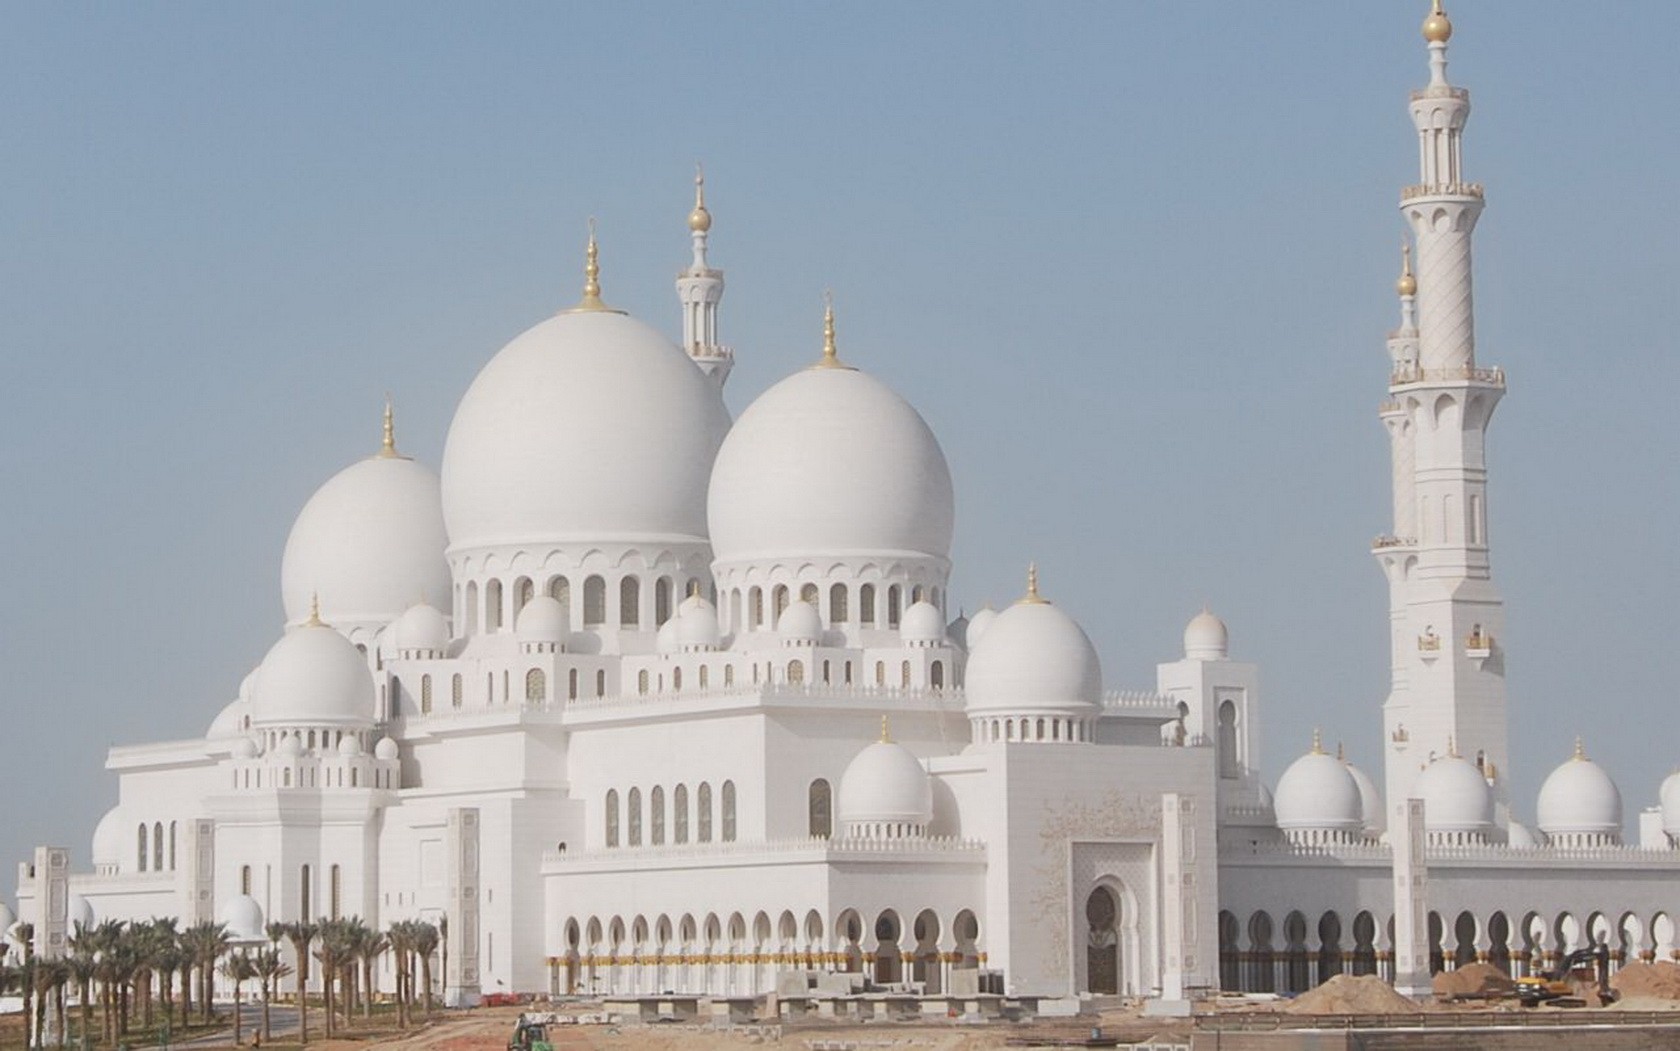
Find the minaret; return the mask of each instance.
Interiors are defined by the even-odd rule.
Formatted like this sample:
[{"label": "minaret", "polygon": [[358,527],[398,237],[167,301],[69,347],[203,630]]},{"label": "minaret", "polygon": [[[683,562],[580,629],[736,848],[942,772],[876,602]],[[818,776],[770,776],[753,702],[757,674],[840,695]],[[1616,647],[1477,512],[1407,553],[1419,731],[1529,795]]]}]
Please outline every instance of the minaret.
[{"label": "minaret", "polygon": [[695,179],[695,205],[688,217],[693,252],[691,265],[679,274],[676,284],[683,312],[683,346],[699,367],[721,387],[726,381],[733,364],[732,350],[718,342],[718,309],[725,285],[723,271],[709,267],[706,256],[708,235],[713,220],[705,205],[703,172],[697,167]]},{"label": "minaret", "polygon": [[1506,387],[1502,370],[1475,365],[1470,236],[1483,206],[1483,188],[1462,178],[1462,135],[1470,107],[1468,91],[1447,83],[1447,45],[1453,27],[1437,0],[1422,29],[1430,54],[1430,83],[1412,94],[1410,112],[1419,135],[1421,182],[1403,190],[1400,205],[1416,247],[1415,271],[1408,254],[1398,284],[1402,325],[1389,337],[1390,394],[1379,413],[1392,441],[1394,532],[1377,540],[1373,550],[1391,584],[1391,691],[1384,707],[1386,796],[1391,805],[1408,797],[1419,769],[1455,741],[1493,778],[1496,798],[1505,804],[1508,736],[1502,648],[1503,603],[1491,579],[1487,527],[1485,445],[1486,426]]}]

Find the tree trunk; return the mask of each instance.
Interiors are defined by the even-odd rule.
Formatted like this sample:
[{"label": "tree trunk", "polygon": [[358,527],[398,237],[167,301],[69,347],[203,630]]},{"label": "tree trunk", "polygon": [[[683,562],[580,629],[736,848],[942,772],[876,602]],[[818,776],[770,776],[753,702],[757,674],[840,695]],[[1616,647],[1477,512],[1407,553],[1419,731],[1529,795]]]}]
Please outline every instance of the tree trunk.
[{"label": "tree trunk", "polygon": [[80,1024],[80,1036],[83,1041],[91,1044],[91,1005],[89,1001],[92,993],[92,980],[81,983],[80,989],[80,1002],[79,1006]]},{"label": "tree trunk", "polygon": [[272,993],[273,982],[271,978],[264,978],[262,982],[261,1038],[264,1043],[269,1042],[271,1033],[270,1018],[270,1000]]},{"label": "tree trunk", "polygon": [[235,993],[233,1023],[233,1047],[239,1047],[242,1041],[241,994],[241,983],[236,979],[235,984]]},{"label": "tree trunk", "polygon": [[296,980],[298,1001],[297,1005],[299,1022],[299,1041],[301,1045],[308,1045],[308,1024],[306,984],[307,980],[307,946],[298,953],[299,957]]},{"label": "tree trunk", "polygon": [[424,1005],[424,1018],[429,1022],[432,1011],[432,981],[431,962],[429,954],[422,954],[420,960],[422,991],[422,997]]},{"label": "tree trunk", "polygon": [[64,1047],[67,1041],[67,1024],[66,983],[61,983],[54,989],[54,1003],[58,1037],[58,1047]]}]

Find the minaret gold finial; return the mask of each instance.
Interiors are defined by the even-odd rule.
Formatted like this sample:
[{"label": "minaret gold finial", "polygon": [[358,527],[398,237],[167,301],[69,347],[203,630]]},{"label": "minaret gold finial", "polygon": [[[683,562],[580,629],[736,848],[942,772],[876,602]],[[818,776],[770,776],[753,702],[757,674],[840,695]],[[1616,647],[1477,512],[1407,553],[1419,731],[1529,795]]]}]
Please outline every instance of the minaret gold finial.
[{"label": "minaret gold finial", "polygon": [[1422,32],[1424,39],[1431,44],[1439,43],[1444,44],[1451,38],[1453,27],[1442,6],[1442,0],[1433,0],[1431,13],[1423,23]]},{"label": "minaret gold finial", "polygon": [[592,216],[589,220],[589,235],[587,244],[585,273],[586,278],[583,299],[568,312],[600,312],[623,313],[608,306],[600,297],[598,250],[595,220]]},{"label": "minaret gold finial", "polygon": [[1035,562],[1030,562],[1027,574],[1027,589],[1025,595],[1019,600],[1019,604],[1047,604],[1046,600],[1040,595],[1038,585],[1038,574]]},{"label": "minaret gold finial", "polygon": [[1312,736],[1311,754],[1318,755],[1323,754],[1321,733],[1320,728],[1315,727]]},{"label": "minaret gold finial", "polygon": [[1344,747],[1344,742],[1338,741],[1335,754],[1338,761],[1345,763],[1346,761]]},{"label": "minaret gold finial", "polygon": [[305,622],[305,626],[316,627],[325,626],[320,616],[320,610],[318,592],[312,591],[310,613],[308,620]]},{"label": "minaret gold finial", "polygon": [[382,446],[378,455],[382,458],[397,458],[398,454],[396,449],[394,435],[394,414],[392,401],[390,396],[387,392],[383,414],[383,423]]},{"label": "minaret gold finial", "polygon": [[822,356],[813,368],[850,369],[838,359],[832,291],[825,290],[824,295],[825,306]]},{"label": "minaret gold finial", "polygon": [[691,231],[698,233],[706,233],[710,228],[712,219],[705,205],[704,194],[704,182],[703,167],[697,162],[695,178],[695,205],[688,218],[688,224]]},{"label": "minaret gold finial", "polygon": [[1581,736],[1576,736],[1574,744],[1574,751],[1572,757],[1573,761],[1583,761],[1586,759],[1583,742]]},{"label": "minaret gold finial", "polygon": [[1417,282],[1412,270],[1410,245],[1403,242],[1402,249],[1403,260],[1402,273],[1396,283],[1396,288],[1399,295],[1403,297],[1415,296],[1417,289]]},{"label": "minaret gold finial", "polygon": [[701,590],[700,580],[696,579],[692,579],[689,583],[688,590],[688,597],[692,598],[700,596]]},{"label": "minaret gold finial", "polygon": [[1447,756],[1454,758],[1460,757],[1456,744],[1455,738],[1449,734],[1447,745]]},{"label": "minaret gold finial", "polygon": [[882,714],[880,724],[880,732],[879,743],[891,743],[889,716],[886,714]]}]

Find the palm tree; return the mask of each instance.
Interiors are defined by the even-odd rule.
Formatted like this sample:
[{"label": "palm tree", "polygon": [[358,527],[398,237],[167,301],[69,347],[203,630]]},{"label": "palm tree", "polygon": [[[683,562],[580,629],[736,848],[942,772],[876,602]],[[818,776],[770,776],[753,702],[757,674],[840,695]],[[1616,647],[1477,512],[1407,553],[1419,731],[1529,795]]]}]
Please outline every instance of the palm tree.
[{"label": "palm tree", "polygon": [[385,935],[363,925],[359,933],[359,939],[356,944],[355,952],[361,966],[363,978],[363,1019],[371,1019],[376,988],[375,973],[375,966],[378,959],[389,947],[389,943]]},{"label": "palm tree", "polygon": [[275,992],[279,980],[291,974],[293,969],[285,961],[277,945],[259,951],[252,958],[256,976],[261,983],[262,1001],[261,1038],[266,1043],[270,1038],[270,1001]]},{"label": "palm tree", "polygon": [[308,1041],[307,986],[309,971],[310,948],[318,933],[317,926],[305,920],[285,925],[285,935],[294,951],[299,1022],[299,1042],[306,1045]]},{"label": "palm tree", "polygon": [[25,1049],[35,1046],[30,1028],[33,978],[32,962],[33,952],[34,924],[27,922],[20,922],[15,927],[16,937],[22,948],[22,960],[17,972],[22,1000],[22,1015],[24,1023]]},{"label": "palm tree", "polygon": [[242,1041],[242,993],[243,983],[256,975],[255,965],[247,952],[243,951],[228,954],[223,960],[220,968],[222,975],[233,983],[234,993],[233,1031],[233,1046],[238,1047]]},{"label": "palm tree", "polygon": [[[173,976],[178,964],[178,920],[174,917],[159,917],[153,919],[148,926],[147,947],[147,970],[156,975],[158,980],[158,997],[163,1006],[165,1020],[170,1016],[173,998]],[[148,984],[145,1022],[149,1028],[153,1022],[150,988]]]},{"label": "palm tree", "polygon": [[98,972],[98,962],[90,952],[74,952],[66,960],[70,973],[70,977],[77,985],[79,1000],[79,1034],[82,1040],[91,1042],[91,1003],[93,982]]},{"label": "palm tree", "polygon": [[[37,1047],[45,1047],[45,1031],[48,1003],[55,993],[62,997],[63,986],[69,977],[69,968],[62,960],[44,958],[33,960],[31,980],[34,1004],[34,1030]],[[62,1041],[62,1028],[59,1037]]]},{"label": "palm tree", "polygon": [[226,953],[231,945],[231,937],[225,924],[201,921],[182,932],[181,939],[183,947],[199,971],[201,1019],[207,1024],[212,1020],[212,1007],[213,978],[217,961]]},{"label": "palm tree", "polygon": [[407,1006],[409,997],[408,976],[409,955],[412,947],[413,935],[411,921],[396,921],[389,926],[386,936],[389,948],[394,955],[396,984],[395,992],[399,1028],[406,1028],[408,1024]]},{"label": "palm tree", "polygon": [[421,972],[421,985],[424,1008],[424,1016],[429,1022],[432,1010],[432,957],[438,950],[441,939],[439,929],[429,922],[419,921],[414,925],[413,951],[418,955]]}]

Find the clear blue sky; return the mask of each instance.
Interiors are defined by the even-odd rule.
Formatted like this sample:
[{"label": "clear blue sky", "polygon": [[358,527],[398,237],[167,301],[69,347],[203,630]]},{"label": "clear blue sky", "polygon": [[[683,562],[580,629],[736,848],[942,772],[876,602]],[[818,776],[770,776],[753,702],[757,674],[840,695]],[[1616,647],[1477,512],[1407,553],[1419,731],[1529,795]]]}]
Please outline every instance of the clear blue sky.
[{"label": "clear blue sky", "polygon": [[[0,484],[6,591],[0,606],[0,860],[45,840],[70,844],[84,865],[92,826],[115,797],[107,745],[199,735],[280,631],[279,558],[292,517],[318,483],[376,446],[382,393],[396,396],[402,445],[435,465],[455,401],[498,346],[577,295],[585,217],[599,217],[607,298],[674,332],[693,161],[707,163],[715,261],[729,273],[722,325],[740,360],[728,393],[733,409],[817,353],[822,288],[835,290],[843,352],[909,396],[941,436],[958,484],[955,601],[1011,600],[1028,559],[1099,644],[1109,686],[1146,687],[1204,600],[1230,621],[1235,655],[1262,664],[1266,767],[1273,778],[1319,725],[1375,773],[1385,672],[1385,588],[1366,546],[1388,523],[1384,332],[1394,323],[1399,188],[1417,173],[1405,93],[1426,79],[1421,2],[965,4],[10,4],[0,45]],[[1508,368],[1511,389],[1492,427],[1491,541],[1505,596],[1518,817],[1577,732],[1619,779],[1631,814],[1676,763],[1675,523],[1680,130],[1680,4],[1461,0],[1451,74],[1474,92],[1466,169],[1489,193],[1477,243],[1479,359]]]}]

